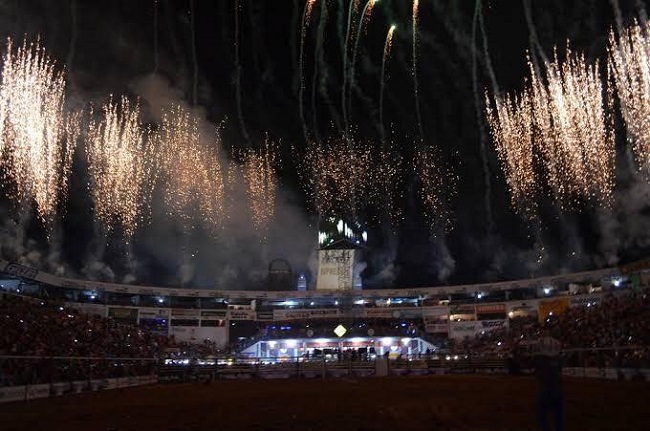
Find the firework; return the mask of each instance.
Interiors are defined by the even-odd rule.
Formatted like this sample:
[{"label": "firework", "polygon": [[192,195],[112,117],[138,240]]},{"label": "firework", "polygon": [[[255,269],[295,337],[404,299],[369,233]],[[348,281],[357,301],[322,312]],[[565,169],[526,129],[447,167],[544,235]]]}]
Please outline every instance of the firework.
[{"label": "firework", "polygon": [[275,173],[278,163],[278,158],[276,145],[271,142],[267,138],[262,148],[258,151],[250,149],[243,151],[242,155],[243,163],[242,167],[247,189],[254,227],[259,230],[265,229],[273,218],[275,210],[275,204],[277,188],[277,179]]},{"label": "firework", "polygon": [[235,51],[234,56],[235,80],[235,89],[237,113],[241,132],[246,142],[249,141],[249,137],[243,115],[241,97],[241,68],[239,46],[240,31],[239,30],[239,17],[240,5],[239,0],[236,0],[234,18],[235,22],[234,26],[235,32],[235,42],[234,47]]},{"label": "firework", "polygon": [[314,4],[315,4],[316,0],[307,0],[304,7],[301,30],[301,35],[299,59],[299,112],[305,141],[309,141],[309,138],[304,113],[304,92],[305,88],[304,77],[304,48],[307,29],[310,23],[310,19]]},{"label": "firework", "polygon": [[372,147],[368,144],[348,140],[344,138],[331,140],[322,144],[311,143],[305,155],[301,173],[303,185],[317,212],[322,216],[354,216],[368,195],[372,183],[371,179],[372,159]]},{"label": "firework", "polygon": [[515,95],[502,97],[495,96],[496,109],[492,109],[489,98],[486,94],[486,104],[488,122],[494,139],[497,154],[502,165],[508,187],[513,208],[518,212],[527,216],[535,215],[537,182],[533,161],[533,115],[531,99],[529,91],[525,91],[519,96]]},{"label": "firework", "polygon": [[528,64],[531,76],[530,82],[520,96],[495,97],[496,110],[492,110],[488,99],[488,119],[509,188],[513,205],[529,215],[536,208],[535,195],[541,191],[538,185],[545,184],[561,209],[574,208],[584,201],[606,205],[611,201],[614,178],[614,137],[611,119],[604,106],[603,87],[598,71],[598,64],[591,65],[586,62],[583,55],[573,54],[567,45],[566,54],[567,60],[561,64],[556,55],[553,62],[545,64],[547,72],[542,78],[536,74],[535,67],[529,57]]},{"label": "firework", "polygon": [[379,111],[379,119],[382,132],[382,140],[385,140],[385,132],[383,120],[383,108],[384,92],[386,80],[386,64],[389,57],[392,46],[393,35],[396,28],[393,24],[388,31],[386,36],[383,54],[382,63],[380,83]]},{"label": "firework", "polygon": [[610,124],[611,120],[605,110],[602,83],[598,71],[598,63],[591,65],[585,62],[584,55],[574,55],[567,45],[566,52],[566,60],[562,65],[555,54],[554,62],[547,64],[546,85],[534,75],[533,66],[529,61],[529,68],[533,77],[531,81],[532,89],[534,122],[541,152],[548,178],[548,184],[561,207],[573,207],[580,199],[597,203],[606,204],[611,201],[614,178],[614,135]]},{"label": "firework", "polygon": [[163,113],[162,125],[158,137],[159,152],[162,158],[164,199],[170,216],[174,216],[181,220],[187,229],[192,229],[199,223],[210,228],[218,228],[222,223],[224,216],[224,185],[216,142],[208,144],[202,141],[198,126],[198,120],[182,107],[176,106]]},{"label": "firework", "polygon": [[402,188],[400,183],[403,171],[403,158],[399,153],[391,148],[384,148],[386,144],[382,141],[380,148],[375,148],[372,152],[372,164],[373,168],[370,173],[370,181],[371,186],[366,201],[379,210],[378,213],[386,215],[391,225],[397,226],[403,217],[402,210],[398,203],[402,195]]},{"label": "firework", "polygon": [[52,222],[62,199],[66,196],[73,155],[79,128],[78,116],[67,114],[65,108],[65,74],[56,70],[55,64],[38,43],[28,45],[26,41],[14,51],[12,41],[8,40],[4,60],[0,90],[0,151],[6,179],[13,183],[14,189],[10,194],[15,203],[25,211],[34,202],[38,217],[47,227]]},{"label": "firework", "polygon": [[417,34],[419,11],[419,0],[413,0],[412,11],[412,60],[413,62],[412,71],[414,82],[415,105],[416,111],[416,115],[420,142],[424,139],[419,99],[419,87],[417,69],[418,58],[417,55],[417,43],[418,39]]},{"label": "firework", "polygon": [[[352,53],[352,59],[349,74],[348,92],[347,101],[348,104],[346,112],[349,117],[351,108],[351,97],[352,89],[354,85],[356,60],[358,52],[359,44],[363,27],[365,25],[369,22],[372,11],[377,0],[368,0],[362,11],[354,41],[354,47]],[[345,122],[349,124],[349,119]]]},{"label": "firework", "polygon": [[639,169],[650,167],[650,42],[647,37],[650,23],[640,24],[636,22],[617,37],[614,32],[610,32],[608,51],[609,62],[608,68],[613,79],[620,103],[622,116],[627,132],[627,138],[632,148]]},{"label": "firework", "polygon": [[418,192],[424,209],[424,212],[430,231],[435,234],[441,229],[445,230],[449,230],[453,228],[452,213],[449,208],[449,204],[448,200],[455,194],[457,179],[449,169],[444,168],[441,160],[436,149],[432,147],[424,147],[422,146],[415,151],[413,163],[417,176],[419,184]]},{"label": "firework", "polygon": [[354,17],[358,11],[361,0],[351,0],[348,8],[347,25],[345,40],[343,50],[343,71],[342,84],[341,101],[342,115],[345,125],[345,131],[346,137],[349,131],[349,125],[347,121],[347,112],[346,93],[348,74],[349,67],[348,60],[348,52],[352,36],[351,31],[353,24]]},{"label": "firework", "polygon": [[119,222],[123,228],[127,242],[135,232],[140,222],[144,220],[144,214],[150,207],[152,182],[152,175],[155,170],[152,143],[147,137],[145,130],[140,122],[139,104],[130,104],[126,97],[122,97],[119,104],[111,100],[103,106],[100,121],[95,120],[92,113],[86,136],[86,152],[89,172],[91,180],[89,184],[94,203],[94,209],[97,220],[110,232]]}]

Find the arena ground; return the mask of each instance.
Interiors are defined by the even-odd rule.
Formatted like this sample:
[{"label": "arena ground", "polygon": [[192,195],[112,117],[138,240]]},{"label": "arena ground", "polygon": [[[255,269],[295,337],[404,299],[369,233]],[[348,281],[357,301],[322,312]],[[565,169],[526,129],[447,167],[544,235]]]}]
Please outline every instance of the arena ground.
[{"label": "arena ground", "polygon": [[[4,431],[19,430],[99,430],[103,431],[150,430],[188,431],[207,430],[399,430],[500,431],[535,430],[534,413],[535,380],[529,377],[489,376],[429,376],[417,377],[323,380],[240,380],[216,381],[210,384],[200,383],[169,384],[122,389],[0,405],[0,429]],[[565,384],[567,417],[567,430],[650,430],[648,403],[650,397],[650,384],[641,382],[622,382],[580,379],[567,379]]]}]

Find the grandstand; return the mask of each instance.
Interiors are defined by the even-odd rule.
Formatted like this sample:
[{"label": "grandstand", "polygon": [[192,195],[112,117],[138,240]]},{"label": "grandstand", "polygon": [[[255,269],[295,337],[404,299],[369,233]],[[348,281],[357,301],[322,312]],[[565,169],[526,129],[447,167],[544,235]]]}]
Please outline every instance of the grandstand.
[{"label": "grandstand", "polygon": [[618,268],[499,283],[408,289],[371,290],[255,291],[227,291],[134,286],[63,278],[17,264],[3,261],[0,265],[2,291],[61,303],[89,315],[107,317],[124,324],[139,325],[156,334],[172,337],[176,342],[209,343],[220,349],[239,345],[240,354],[276,360],[292,357],[309,356],[354,349],[361,355],[419,355],[445,346],[444,340],[460,341],[483,336],[492,332],[501,333],[510,326],[522,321],[541,321],[574,308],[590,307],[603,301],[604,295],[646,288],[650,283],[650,275],[644,267],[634,268],[634,272]]}]

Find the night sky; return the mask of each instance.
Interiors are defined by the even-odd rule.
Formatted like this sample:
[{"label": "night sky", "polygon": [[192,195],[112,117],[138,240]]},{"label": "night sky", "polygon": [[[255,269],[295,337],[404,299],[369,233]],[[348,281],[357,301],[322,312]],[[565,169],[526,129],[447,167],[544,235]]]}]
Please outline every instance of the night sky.
[{"label": "night sky", "polygon": [[[221,151],[225,159],[236,148],[258,148],[266,136],[281,143],[280,189],[277,213],[264,246],[244,216],[235,218],[218,238],[209,238],[200,229],[188,236],[154,204],[151,224],[140,229],[129,245],[116,232],[103,239],[93,221],[82,147],[77,150],[71,181],[71,195],[57,233],[48,241],[41,226],[34,218],[21,224],[9,201],[3,199],[2,257],[68,276],[119,282],[246,289],[262,288],[268,262],[279,257],[290,261],[295,276],[304,271],[313,282],[318,219],[300,184],[298,166],[306,146],[299,115],[298,68],[303,0],[158,0],[116,0],[109,2],[74,0],[0,1],[0,29],[3,38],[40,40],[48,52],[68,72],[68,101],[71,109],[103,104],[110,94],[140,98],[146,121],[156,122],[147,111],[167,102],[192,104],[196,60],[197,104],[205,130],[224,121]],[[560,211],[552,201],[541,201],[538,221],[528,222],[511,210],[507,188],[484,115],[484,92],[496,89],[487,71],[492,66],[500,92],[520,90],[527,75],[526,52],[532,48],[523,2],[530,2],[534,29],[545,55],[552,57],[554,45],[561,54],[568,39],[573,49],[604,65],[608,32],[615,23],[613,3],[619,3],[624,25],[644,16],[642,1],[483,0],[477,15],[475,1],[424,0],[420,2],[417,64],[424,147],[435,147],[443,164],[459,178],[454,190],[440,190],[453,217],[451,228],[429,227],[417,191],[419,184],[410,162],[419,139],[415,108],[412,54],[411,1],[380,0],[360,41],[350,116],[357,139],[379,142],[378,106],[383,48],[388,27],[397,24],[391,55],[387,61],[384,115],[394,146],[404,158],[407,168],[400,180],[401,198],[394,203],[403,211],[403,221],[391,226],[381,214],[357,214],[357,219],[369,232],[364,279],[367,287],[403,287],[500,281],[599,268],[647,257],[650,240],[649,188],[647,179],[630,171],[624,128],[617,117],[617,177],[613,210],[585,206],[570,212]],[[304,44],[305,122],[311,136],[323,140],[340,137],[343,42],[348,6],[347,0],[316,1]],[[236,15],[238,19],[239,79],[236,66]],[[241,97],[239,115],[236,92],[238,78]],[[318,33],[325,12],[328,22],[321,27],[322,45]]]}]

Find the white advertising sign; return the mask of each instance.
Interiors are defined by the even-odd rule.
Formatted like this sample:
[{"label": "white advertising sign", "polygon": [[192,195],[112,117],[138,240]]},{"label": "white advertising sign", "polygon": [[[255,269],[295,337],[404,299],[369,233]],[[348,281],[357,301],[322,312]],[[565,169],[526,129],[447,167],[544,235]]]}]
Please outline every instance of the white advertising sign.
[{"label": "white advertising sign", "polygon": [[319,268],[317,282],[317,290],[351,290],[353,283],[354,250],[347,249],[341,250],[319,250]]}]

